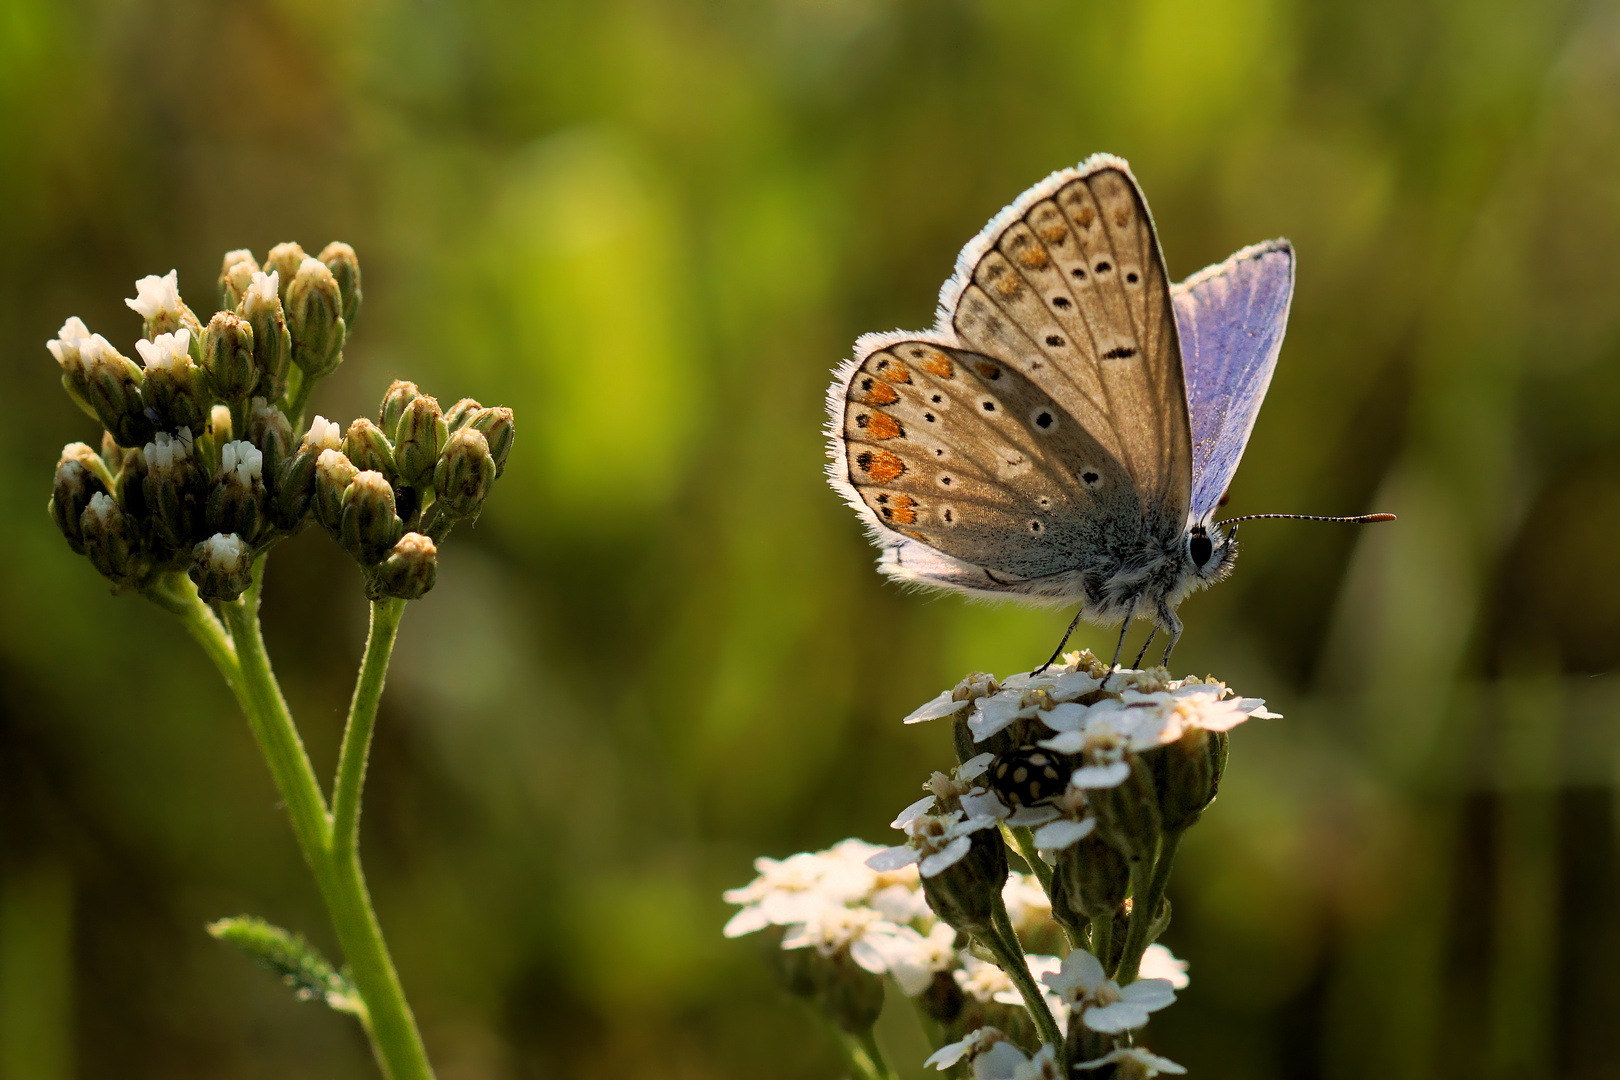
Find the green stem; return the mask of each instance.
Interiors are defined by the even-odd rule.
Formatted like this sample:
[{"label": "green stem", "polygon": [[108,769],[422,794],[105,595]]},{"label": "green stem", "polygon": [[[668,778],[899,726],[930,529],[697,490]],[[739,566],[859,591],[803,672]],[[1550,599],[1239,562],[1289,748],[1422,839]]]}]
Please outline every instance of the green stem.
[{"label": "green stem", "polygon": [[1139,872],[1133,866],[1132,883],[1133,903],[1125,947],[1115,979],[1122,986],[1136,979],[1143,953],[1151,942],[1149,936],[1165,893],[1173,867],[1174,859],[1183,831],[1165,833],[1162,838],[1151,879],[1147,882],[1145,890],[1139,886]]},{"label": "green stem", "polygon": [[850,1064],[863,1080],[899,1080],[887,1064],[876,1042],[874,1033],[870,1029],[858,1036],[845,1031],[836,1024],[829,1021],[829,1027],[834,1033]]},{"label": "green stem", "polygon": [[1090,950],[1107,969],[1112,948],[1112,940],[1114,919],[1111,913],[1091,919],[1091,941]]},{"label": "green stem", "polygon": [[216,648],[209,653],[234,688],[284,803],[301,850],[313,874],[348,963],[349,973],[366,1007],[367,1028],[379,1066],[388,1080],[432,1080],[432,1070],[385,944],[367,892],[355,842],[365,758],[385,672],[403,604],[385,600],[374,607],[373,623],[344,741],[334,798],[342,811],[344,833],[338,833],[265,651],[258,616],[258,601],[263,571],[263,559],[255,565],[253,584],[240,599],[220,605],[234,645],[235,662],[227,666]]},{"label": "green stem", "polygon": [[242,701],[241,677],[235,647],[219,620],[199,595],[193,583],[184,574],[174,573],[167,576],[162,583],[146,591],[147,598],[180,619],[185,628],[223,675],[233,693]]},{"label": "green stem", "polygon": [[1059,1029],[1042,992],[1030,972],[1020,943],[1002,904],[998,902],[992,915],[993,921],[991,932],[981,936],[981,940],[991,951],[999,965],[1019,991],[1034,1022],[1043,1043],[1051,1043],[1061,1057],[1064,1046],[1064,1035]]},{"label": "green stem", "polygon": [[1053,868],[1040,858],[1033,836],[1032,830],[1026,827],[1009,827],[1003,824],[1002,831],[1009,844],[1015,848],[1029,866],[1031,871],[1035,875],[1050,900],[1052,890]]}]

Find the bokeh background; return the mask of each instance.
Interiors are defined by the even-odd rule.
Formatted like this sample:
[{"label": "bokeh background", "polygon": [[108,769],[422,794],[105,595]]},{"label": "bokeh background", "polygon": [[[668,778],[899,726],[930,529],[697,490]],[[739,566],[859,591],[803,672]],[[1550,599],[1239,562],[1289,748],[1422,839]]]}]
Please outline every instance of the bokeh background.
[{"label": "bokeh background", "polygon": [[[775,990],[748,941],[723,941],[721,890],[751,878],[751,858],[888,835],[887,821],[948,754],[948,731],[900,727],[897,718],[970,670],[1020,671],[1046,655],[1065,616],[905,594],[880,580],[854,518],[823,485],[820,427],[826,375],[861,331],[926,325],[956,250],[1003,204],[1045,173],[1105,148],[1129,157],[1151,200],[1174,277],[1276,234],[1298,245],[1299,281],[1282,363],[1234,490],[1231,511],[1398,512],[1394,527],[1252,524],[1233,580],[1188,602],[1178,669],[1218,674],[1288,716],[1240,730],[1220,800],[1184,848],[1167,942],[1192,963],[1193,987],[1153,1025],[1150,1043],[1205,1078],[1597,1078],[1620,1074],[1620,883],[1616,875],[1620,502],[1620,6],[1601,0],[1147,0],[1129,5],[989,0],[601,0],[585,3],[0,1],[0,888],[0,1079],[373,1076],[353,1023],[305,1004],[201,930],[212,917],[251,911],[333,945],[263,765],[226,691],[178,626],[149,605],[119,597],[55,535],[43,511],[59,446],[95,434],[62,394],[44,343],[72,313],[132,352],[134,279],[177,267],[183,293],[207,312],[224,249],[347,239],[361,253],[367,298],[345,363],[313,405],[343,422],[371,412],[392,377],[517,409],[517,449],[487,513],[446,546],[437,590],[409,611],[381,719],[362,834],[373,893],[442,1078],[833,1078],[839,1061],[811,1015]],[[319,769],[330,772],[366,612],[354,567],[313,529],[273,556],[266,611],[271,648]],[[903,1008],[891,1008],[879,1034],[911,1079],[926,1048]]]}]

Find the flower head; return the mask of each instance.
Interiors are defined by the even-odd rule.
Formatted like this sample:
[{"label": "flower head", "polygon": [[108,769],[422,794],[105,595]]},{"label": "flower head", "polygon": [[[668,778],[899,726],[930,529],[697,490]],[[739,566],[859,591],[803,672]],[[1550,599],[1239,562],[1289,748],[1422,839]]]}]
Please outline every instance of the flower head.
[{"label": "flower head", "polygon": [[1076,948],[1064,959],[1060,971],[1043,975],[1041,980],[1073,1009],[1079,1010],[1082,1022],[1091,1030],[1112,1034],[1136,1029],[1146,1024],[1150,1013],[1166,1007],[1175,1001],[1174,989],[1167,980],[1154,978],[1137,980],[1122,987],[1109,978],[1101,962],[1091,952]]},{"label": "flower head", "polygon": [[151,342],[144,339],[136,341],[136,348],[147,370],[170,370],[182,368],[190,362],[190,350],[191,337],[189,329],[182,327],[171,333],[158,334]]},{"label": "flower head", "polygon": [[136,281],[137,297],[125,299],[126,305],[139,314],[149,323],[178,321],[185,309],[178,290],[176,270],[172,270],[165,276],[148,275]]},{"label": "flower head", "polygon": [[1140,1047],[1118,1048],[1102,1057],[1089,1061],[1075,1064],[1072,1069],[1081,1070],[1097,1069],[1109,1065],[1120,1066],[1114,1075],[1123,1080],[1149,1080],[1162,1074],[1183,1075],[1188,1070],[1169,1059],[1151,1053]]}]

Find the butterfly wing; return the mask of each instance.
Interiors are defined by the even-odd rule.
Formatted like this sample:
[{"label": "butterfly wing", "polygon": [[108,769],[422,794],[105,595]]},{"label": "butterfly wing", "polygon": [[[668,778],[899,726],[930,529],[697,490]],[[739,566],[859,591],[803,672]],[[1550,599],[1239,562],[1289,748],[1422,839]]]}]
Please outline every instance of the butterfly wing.
[{"label": "butterfly wing", "polygon": [[1251,246],[1179,283],[1172,291],[1180,337],[1192,431],[1192,511],[1196,521],[1207,523],[1235,474],[1274,371],[1286,327],[1294,280],[1294,255],[1288,240],[1275,240]]},{"label": "butterfly wing", "polygon": [[882,568],[903,579],[978,592],[1042,595],[1039,579],[1070,576],[1106,551],[1122,550],[1144,534],[1178,535],[1185,526],[1191,490],[1191,435],[1169,284],[1145,202],[1123,160],[1100,154],[1077,168],[1054,173],[1006,208],[962,251],[955,276],[942,289],[938,328],[929,334],[867,335],[829,389],[830,478],[887,549]]}]

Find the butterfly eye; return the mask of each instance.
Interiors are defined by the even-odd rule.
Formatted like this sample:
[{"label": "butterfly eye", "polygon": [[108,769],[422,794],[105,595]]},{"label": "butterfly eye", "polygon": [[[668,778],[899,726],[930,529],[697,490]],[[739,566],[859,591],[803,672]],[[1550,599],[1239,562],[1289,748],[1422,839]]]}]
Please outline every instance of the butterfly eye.
[{"label": "butterfly eye", "polygon": [[1207,535],[1199,534],[1192,537],[1189,544],[1189,553],[1196,566],[1201,568],[1209,562],[1213,553],[1213,542]]}]

